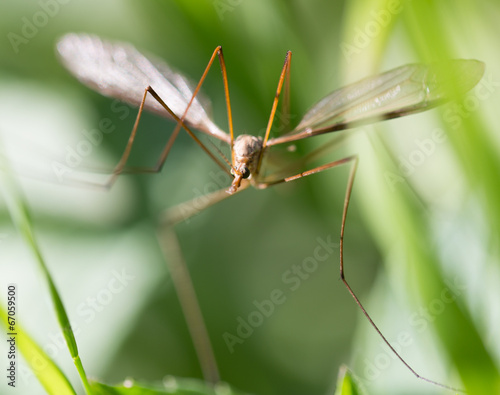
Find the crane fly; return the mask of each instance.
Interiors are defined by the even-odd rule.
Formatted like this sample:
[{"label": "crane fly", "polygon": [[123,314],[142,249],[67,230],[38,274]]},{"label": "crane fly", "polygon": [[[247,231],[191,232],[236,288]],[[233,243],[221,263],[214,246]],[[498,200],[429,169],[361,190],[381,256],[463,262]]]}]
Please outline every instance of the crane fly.
[{"label": "crane fly", "polygon": [[[185,130],[203,151],[224,171],[232,177],[231,185],[207,195],[202,205],[186,202],[167,210],[161,220],[159,239],[165,253],[175,256],[170,270],[198,356],[206,381],[217,383],[219,376],[211,345],[189,275],[184,262],[173,226],[208,207],[252,186],[259,189],[291,181],[346,164],[351,164],[345,193],[340,233],[340,277],[351,296],[382,340],[408,369],[419,379],[452,390],[456,389],[420,375],[400,356],[373,321],[348,283],[344,274],[343,243],[346,218],[358,160],[356,155],[346,157],[294,174],[282,175],[289,167],[268,176],[262,171],[268,151],[272,147],[373,122],[395,118],[427,110],[455,97],[466,93],[480,81],[484,72],[484,64],[476,60],[451,60],[447,62],[431,64],[408,64],[362,80],[334,91],[312,106],[295,128],[271,139],[271,131],[282,89],[285,97],[283,108],[287,107],[292,53],[287,52],[280,75],[268,122],[263,137],[243,134],[235,138],[233,124],[226,67],[221,46],[215,49],[198,83],[194,85],[186,77],[174,71],[164,62],[152,56],[145,56],[129,44],[106,41],[95,36],[83,34],[68,34],[58,41],[57,50],[63,63],[81,82],[104,95],[119,99],[140,108],[124,152],[105,185],[109,188],[121,173],[127,171],[125,167],[133,145],[143,109],[174,120],[176,125],[165,146],[155,167],[141,170],[151,172],[160,171],[181,129]],[[228,133],[217,126],[208,115],[207,102],[201,99],[199,91],[212,65],[218,57],[221,69],[228,121]],[[203,143],[198,132],[217,140],[230,148],[230,158],[226,158],[221,150]]]}]

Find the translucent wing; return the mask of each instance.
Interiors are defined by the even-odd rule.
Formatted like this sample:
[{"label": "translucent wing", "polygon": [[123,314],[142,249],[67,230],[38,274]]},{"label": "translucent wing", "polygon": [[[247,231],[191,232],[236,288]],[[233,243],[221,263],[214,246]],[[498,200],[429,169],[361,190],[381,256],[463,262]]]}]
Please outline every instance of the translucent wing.
[{"label": "translucent wing", "polygon": [[394,118],[426,110],[454,97],[465,93],[474,87],[480,80],[484,72],[484,63],[476,60],[452,60],[448,62],[428,65],[418,64],[409,64],[372,77],[367,78],[337,90],[322,99],[309,110],[295,129],[286,135],[269,140],[267,146],[284,143],[333,131],[341,130],[367,123]]},{"label": "translucent wing", "polygon": [[[135,106],[139,106],[145,90],[149,85],[153,88],[176,115],[182,116],[193,93],[192,84],[183,76],[171,70],[167,64],[158,59],[143,55],[130,44],[106,41],[91,35],[70,33],[61,38],[57,45],[57,50],[66,68],[84,84],[104,95],[116,98]],[[187,123],[197,129],[226,142],[230,141],[229,135],[218,128],[211,120],[199,100],[195,98],[185,119]],[[145,104],[145,109],[166,117],[170,117],[168,113],[155,99],[148,95]]]}]

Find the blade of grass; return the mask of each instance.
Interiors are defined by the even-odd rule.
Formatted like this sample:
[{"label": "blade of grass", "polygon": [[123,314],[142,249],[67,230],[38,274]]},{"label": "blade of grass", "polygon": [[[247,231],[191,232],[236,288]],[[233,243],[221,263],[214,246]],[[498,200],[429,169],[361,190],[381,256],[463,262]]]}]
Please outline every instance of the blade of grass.
[{"label": "blade of grass", "polygon": [[214,387],[201,380],[184,378],[180,379],[171,376],[167,376],[163,381],[163,385],[155,385],[126,380],[122,385],[111,386],[93,381],[91,385],[95,395],[184,395],[245,395],[235,390],[225,383],[220,382]]},{"label": "blade of grass", "polygon": [[43,258],[41,251],[36,241],[28,208],[19,187],[11,174],[5,155],[0,155],[1,161],[2,192],[8,208],[13,223],[21,234],[33,254],[38,265],[46,280],[56,313],[56,315],[64,336],[71,356],[74,362],[85,389],[88,394],[92,393],[79,355],[76,341],[65,308]]},{"label": "blade of grass", "polygon": [[361,395],[362,393],[359,388],[352,375],[348,368],[344,365],[340,367],[335,395]]},{"label": "blade of grass", "polygon": [[[19,350],[44,388],[49,394],[58,395],[77,395],[67,378],[57,365],[49,357],[23,329],[20,325],[16,323],[17,340],[16,345]],[[2,306],[0,309],[0,320],[8,331],[7,319],[8,319],[6,310]]]}]

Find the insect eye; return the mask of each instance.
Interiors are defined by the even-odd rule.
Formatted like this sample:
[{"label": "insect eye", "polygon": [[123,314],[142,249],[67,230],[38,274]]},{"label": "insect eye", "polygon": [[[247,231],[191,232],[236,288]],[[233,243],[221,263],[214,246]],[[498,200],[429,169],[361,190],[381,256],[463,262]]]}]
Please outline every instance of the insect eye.
[{"label": "insect eye", "polygon": [[243,179],[247,179],[250,175],[250,172],[248,168],[246,167],[245,166],[241,172],[242,176]]}]

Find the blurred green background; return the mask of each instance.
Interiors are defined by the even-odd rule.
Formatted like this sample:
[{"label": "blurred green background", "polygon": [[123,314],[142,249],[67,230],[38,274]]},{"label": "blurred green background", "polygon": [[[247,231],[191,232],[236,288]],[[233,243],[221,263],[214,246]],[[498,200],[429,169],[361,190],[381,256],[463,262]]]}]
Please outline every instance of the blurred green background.
[{"label": "blurred green background", "polygon": [[[201,371],[155,234],[158,216],[166,208],[219,187],[219,171],[189,138],[181,134],[161,174],[122,176],[110,192],[66,186],[54,177],[53,162],[63,163],[68,147],[76,147],[104,119],[109,119],[114,128],[80,166],[110,168],[118,161],[137,113],[84,87],[64,70],[55,57],[54,44],[64,32],[86,32],[131,43],[162,58],[194,81],[200,77],[216,45],[224,47],[236,134],[264,132],[286,50],[292,50],[291,120],[294,125],[313,103],[336,88],[366,76],[411,62],[429,62],[449,58],[472,58],[486,62],[484,81],[465,100],[434,111],[348,132],[347,144],[321,159],[320,164],[357,152],[360,160],[345,236],[347,278],[386,337],[401,351],[401,355],[422,376],[478,394],[500,393],[499,299],[500,135],[496,117],[500,99],[499,4],[495,1],[267,1],[263,0],[123,1],[41,1],[3,2],[0,9],[0,126],[2,154],[9,159],[29,202],[38,239],[74,326],[83,364],[90,377],[114,384],[130,377],[146,381],[160,381],[164,376],[201,377]],[[321,240],[338,240],[348,168],[338,169],[264,191],[248,190],[210,209],[176,228],[213,344],[223,380],[244,391],[257,394],[332,394],[339,365],[348,364],[369,394],[445,394],[450,392],[417,380],[390,352],[367,322],[338,278],[338,247],[292,290],[282,277],[313,255]],[[47,291],[3,204],[0,209],[0,276],[3,290],[10,281],[19,285],[21,322],[78,387],[77,376],[55,320]],[[130,163],[148,166],[156,159],[174,123],[146,113]],[[247,319],[275,289],[283,291],[286,300],[231,352],[223,337],[226,332],[235,335],[240,318]],[[215,122],[224,129],[228,128],[220,72],[216,64],[202,90],[211,99]],[[39,394],[44,392],[26,366],[21,372],[18,394]],[[298,144],[298,155],[330,141],[329,135]]]}]

